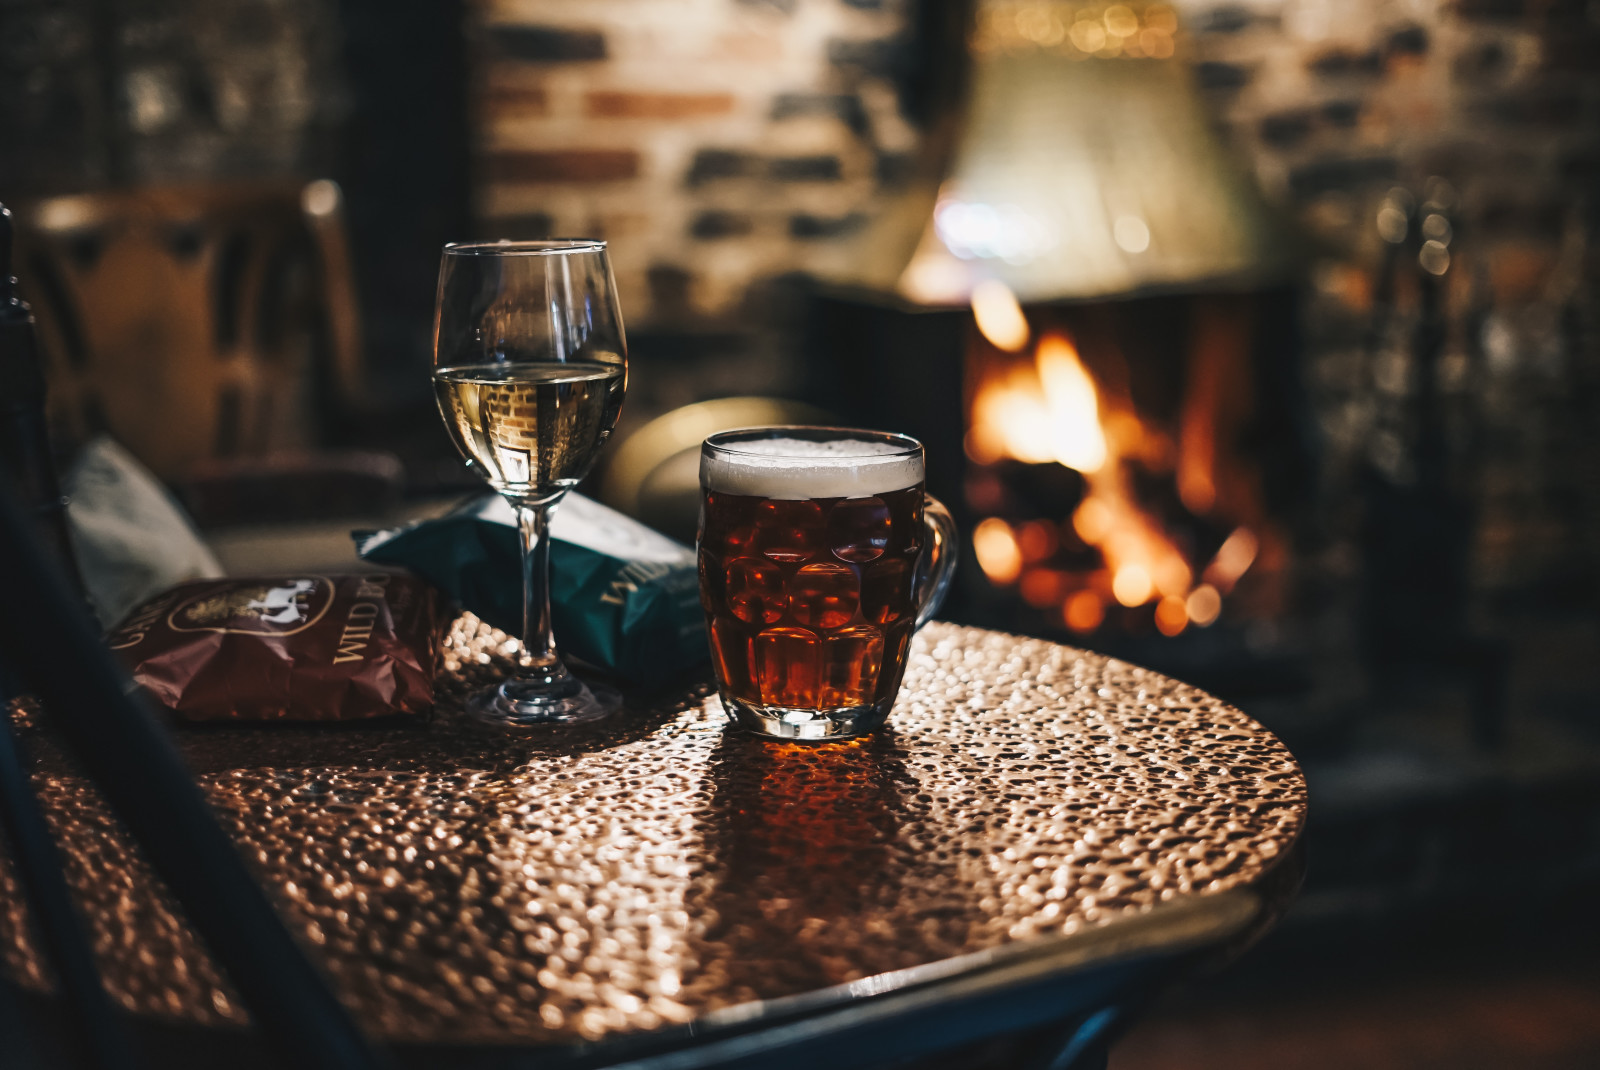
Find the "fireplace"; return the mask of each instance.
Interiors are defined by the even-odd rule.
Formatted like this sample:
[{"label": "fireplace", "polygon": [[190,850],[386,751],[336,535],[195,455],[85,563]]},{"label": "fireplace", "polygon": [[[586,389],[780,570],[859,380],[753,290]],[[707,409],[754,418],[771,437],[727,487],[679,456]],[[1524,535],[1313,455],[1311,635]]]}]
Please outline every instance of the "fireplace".
[{"label": "fireplace", "polygon": [[938,174],[866,236],[859,259],[831,277],[808,317],[812,401],[866,425],[902,427],[928,442],[931,489],[958,512],[970,540],[964,588],[950,611],[976,623],[1077,641],[1171,668],[1186,649],[1211,667],[1241,660],[1217,649],[1257,650],[1290,607],[1294,513],[1310,468],[1298,387],[1297,242],[1218,142],[1198,100],[1193,71],[1174,42],[1174,10],[1161,4],[1085,8],[1055,32],[1053,6],[990,2],[978,5],[970,45],[971,87],[958,138]]},{"label": "fireplace", "polygon": [[966,343],[965,504],[974,516],[973,549],[986,581],[998,590],[1013,590],[1034,627],[1172,637],[1220,621],[1267,619],[1283,612],[1291,541],[1280,509],[1294,494],[1283,472],[1269,472],[1261,454],[1294,449],[1293,426],[1269,415],[1291,404],[1258,372],[1258,347],[1288,359],[1282,340],[1258,342],[1262,299],[1241,293],[1023,309],[1003,286],[989,285],[973,293],[974,324]]},{"label": "fireplace", "polygon": [[1050,635],[1161,665],[1192,664],[1202,676],[1255,677],[1254,686],[1287,678],[1269,642],[1293,608],[1294,535],[1310,482],[1308,431],[1298,392],[1297,295],[1293,286],[1020,304],[1003,286],[982,286],[968,309],[929,309],[831,289],[815,296],[810,317],[811,399],[854,424],[901,427],[928,443],[930,490],[951,505],[968,537],[963,575],[948,612],[962,619],[1025,633]]},{"label": "fireplace", "polygon": [[1191,294],[1022,308],[1003,284],[977,287],[964,361],[964,506],[971,517],[973,554],[983,578],[979,596],[1029,631],[1068,631],[1080,637],[1176,637],[1188,630],[1275,620],[1287,609],[1292,511],[1303,465],[1292,390],[1293,335],[1287,294]]}]

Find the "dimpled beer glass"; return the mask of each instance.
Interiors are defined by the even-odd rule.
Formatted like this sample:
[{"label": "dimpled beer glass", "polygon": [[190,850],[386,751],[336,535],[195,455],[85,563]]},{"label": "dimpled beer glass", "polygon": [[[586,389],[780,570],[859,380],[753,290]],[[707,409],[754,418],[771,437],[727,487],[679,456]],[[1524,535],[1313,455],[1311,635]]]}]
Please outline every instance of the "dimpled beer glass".
[{"label": "dimpled beer glass", "polygon": [[813,740],[854,737],[881,726],[898,692],[912,635],[936,610],[952,578],[957,536],[948,511],[924,492],[924,453],[920,442],[902,435],[838,428],[770,427],[717,433],[706,440],[701,453],[700,586],[719,692],[728,714],[748,730],[779,738]]}]

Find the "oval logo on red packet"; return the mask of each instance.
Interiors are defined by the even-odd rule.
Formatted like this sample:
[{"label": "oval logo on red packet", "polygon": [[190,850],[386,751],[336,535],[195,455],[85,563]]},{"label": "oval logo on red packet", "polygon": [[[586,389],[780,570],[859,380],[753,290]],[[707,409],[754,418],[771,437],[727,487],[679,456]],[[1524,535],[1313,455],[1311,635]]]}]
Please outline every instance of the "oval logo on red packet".
[{"label": "oval logo on red packet", "polygon": [[168,615],[167,624],[176,632],[214,632],[228,634],[293,635],[314,625],[328,612],[334,597],[334,584],[325,577],[313,576],[242,585],[230,585],[221,590],[203,591],[177,605]]}]

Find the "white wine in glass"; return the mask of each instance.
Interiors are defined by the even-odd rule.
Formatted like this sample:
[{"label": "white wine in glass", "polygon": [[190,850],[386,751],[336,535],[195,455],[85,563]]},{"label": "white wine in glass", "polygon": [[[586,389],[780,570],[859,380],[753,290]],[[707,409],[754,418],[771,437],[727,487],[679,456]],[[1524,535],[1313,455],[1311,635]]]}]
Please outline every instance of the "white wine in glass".
[{"label": "white wine in glass", "polygon": [[574,485],[590,470],[609,429],[615,422],[623,394],[624,367],[619,363],[588,362],[471,365],[436,369],[434,376],[436,398],[457,447],[501,493],[520,493],[530,488]]},{"label": "white wine in glass", "polygon": [[615,691],[586,685],[561,663],[551,634],[548,585],[548,528],[550,515],[565,493],[588,473],[617,420],[626,385],[626,343],[605,244],[597,241],[479,242],[444,247],[435,326],[434,392],[446,426],[465,461],[510,502],[518,516],[523,551],[524,651],[517,674],[468,703],[477,718],[510,727],[593,720],[616,707]]}]

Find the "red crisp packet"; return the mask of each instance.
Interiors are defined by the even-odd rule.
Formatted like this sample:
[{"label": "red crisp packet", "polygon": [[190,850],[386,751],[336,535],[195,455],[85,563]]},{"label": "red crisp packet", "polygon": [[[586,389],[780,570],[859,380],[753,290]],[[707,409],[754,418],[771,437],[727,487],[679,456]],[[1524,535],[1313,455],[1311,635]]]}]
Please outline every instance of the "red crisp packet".
[{"label": "red crisp packet", "polygon": [[340,721],[431,711],[441,626],[437,594],[423,582],[405,574],[375,573],[360,575],[210,580],[181,584],[137,607],[107,639],[139,686],[157,702],[189,721]]}]

